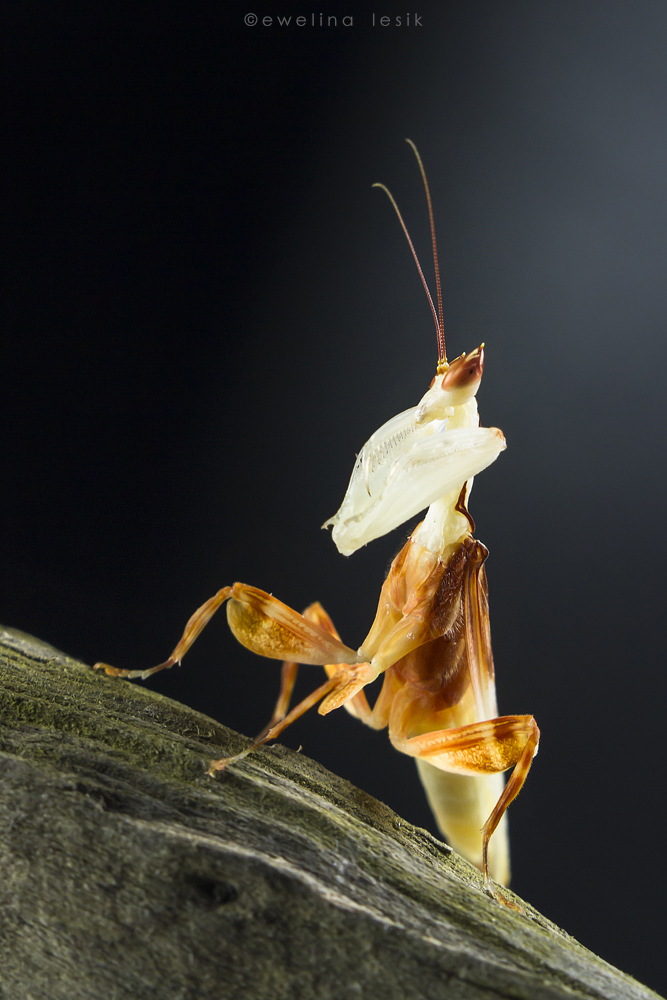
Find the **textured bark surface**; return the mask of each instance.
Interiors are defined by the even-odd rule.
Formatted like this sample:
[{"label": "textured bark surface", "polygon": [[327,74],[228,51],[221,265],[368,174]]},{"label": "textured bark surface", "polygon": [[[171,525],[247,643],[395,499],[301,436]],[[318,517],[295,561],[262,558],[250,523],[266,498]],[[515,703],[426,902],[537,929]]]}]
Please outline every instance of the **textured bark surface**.
[{"label": "textured bark surface", "polygon": [[0,997],[4,1000],[168,1000],[380,998],[391,1000],[409,997],[457,1000],[600,998],[632,1000],[657,996],[599,959],[508,892],[519,909],[511,909],[482,894],[480,874],[429,835],[400,820],[391,810],[305,757],[281,747],[259,751],[214,780],[206,776],[207,761],[247,746],[248,741],[213,721],[146,688],[105,677],[25,634],[0,628],[0,832]]}]

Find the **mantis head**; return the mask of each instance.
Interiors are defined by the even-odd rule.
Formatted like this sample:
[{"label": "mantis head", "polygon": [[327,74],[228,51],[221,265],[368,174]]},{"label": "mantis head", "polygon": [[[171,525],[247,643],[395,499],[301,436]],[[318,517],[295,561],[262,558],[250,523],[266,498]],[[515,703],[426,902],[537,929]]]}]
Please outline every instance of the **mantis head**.
[{"label": "mantis head", "polygon": [[407,239],[427,296],[436,327],[438,350],[437,372],[428,390],[417,405],[396,415],[372,434],[358,455],[343,502],[336,514],[325,523],[324,527],[332,527],[332,537],[341,554],[349,555],[372,540],[385,534],[437,501],[448,498],[455,505],[465,483],[493,462],[505,445],[503,435],[497,428],[480,428],[475,397],[483,373],[484,345],[450,362],[446,358],[441,288],[431,198],[422,161],[413,143],[408,140],[418,160],[427,197],[436,279],[437,310],[403,219],[394,198],[383,184],[373,185],[383,189],[391,201]]},{"label": "mantis head", "polygon": [[435,419],[443,419],[452,415],[453,409],[466,403],[475,396],[480,384],[484,366],[484,343],[468,355],[464,354],[448,364],[445,370],[434,377],[428,390],[418,405],[415,414],[415,422],[419,426]]}]

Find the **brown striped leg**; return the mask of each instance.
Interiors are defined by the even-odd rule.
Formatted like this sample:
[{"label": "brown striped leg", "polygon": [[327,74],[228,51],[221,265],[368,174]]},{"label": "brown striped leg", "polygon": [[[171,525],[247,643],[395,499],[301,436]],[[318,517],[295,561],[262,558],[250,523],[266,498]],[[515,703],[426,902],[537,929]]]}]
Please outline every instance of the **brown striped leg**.
[{"label": "brown striped leg", "polygon": [[[303,613],[308,620],[313,622],[340,641],[340,636],[329,615],[319,602],[314,602]],[[370,721],[372,713],[365,694],[362,689],[349,701],[344,706],[349,713],[367,724],[372,725]],[[338,664],[329,664],[324,666],[328,676],[333,676],[338,669]]]},{"label": "brown striped leg", "polygon": [[211,618],[222,604],[231,596],[237,584],[232,587],[223,588],[196,610],[187,623],[182,636],[169,658],[164,662],[152,668],[143,671],[137,670],[118,669],[105,663],[99,662],[95,664],[93,669],[104,669],[105,673],[111,676],[132,679],[139,678],[144,679],[151,675],[180,663],[182,659]]},{"label": "brown striped leg", "polygon": [[277,701],[271,719],[258,735],[254,741],[259,744],[270,730],[286,717],[298,671],[299,664],[293,661],[284,661],[282,666],[281,675],[281,685]]},{"label": "brown striped leg", "polygon": [[490,890],[490,880],[488,868],[488,843],[505,811],[522,787],[539,744],[539,730],[533,716],[505,716],[451,729],[426,733],[415,737],[394,742],[404,752],[424,760],[445,771],[470,775],[501,772],[514,765],[514,770],[491,814],[483,827],[483,867],[485,886]]},{"label": "brown striped leg", "polygon": [[214,776],[216,771],[222,770],[229,764],[239,761],[265,743],[277,738],[284,730],[318,702],[322,698],[335,688],[340,681],[339,677],[334,676],[330,678],[297,705],[291,712],[275,725],[265,729],[250,747],[236,755],[211,761],[208,774]]},{"label": "brown striped leg", "polygon": [[228,764],[237,762],[265,743],[275,739],[289,726],[323,698],[337,697],[342,704],[350,692],[359,689],[367,682],[371,669],[369,664],[361,664],[340,664],[336,669],[336,673],[293,708],[286,717],[270,728],[265,729],[249,748],[236,755],[212,761],[208,773],[212,776],[219,770],[223,770]]},{"label": "brown striped leg", "polygon": [[103,669],[111,676],[130,678],[143,678],[179,663],[213,615],[225,601],[229,601],[227,609],[228,622],[233,633],[240,642],[255,653],[272,658],[323,665],[329,663],[359,662],[357,654],[331,634],[264,591],[241,583],[236,583],[232,586],[223,588],[199,608],[188,621],[182,636],[168,660],[149,670],[137,671],[118,669],[104,663],[96,663],[93,669]]},{"label": "brown striped leg", "polygon": [[510,804],[516,797],[523,786],[538,748],[540,735],[539,729],[532,715],[527,722],[528,738],[501,796],[483,828],[483,862],[485,878],[485,884],[488,890],[490,883],[488,872],[488,844],[502,817]]}]

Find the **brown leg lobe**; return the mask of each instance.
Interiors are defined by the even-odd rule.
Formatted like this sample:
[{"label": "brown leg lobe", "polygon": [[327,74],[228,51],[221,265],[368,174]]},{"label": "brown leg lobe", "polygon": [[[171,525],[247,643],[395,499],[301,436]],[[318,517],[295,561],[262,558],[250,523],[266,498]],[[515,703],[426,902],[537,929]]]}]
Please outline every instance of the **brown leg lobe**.
[{"label": "brown leg lobe", "polygon": [[445,771],[470,775],[501,772],[514,765],[511,776],[483,828],[482,856],[485,885],[490,892],[491,881],[488,868],[488,844],[504,813],[523,786],[539,743],[539,730],[533,716],[505,716],[447,730],[432,732],[394,743],[404,752],[420,758]]},{"label": "brown leg lobe", "polygon": [[342,643],[333,633],[322,627],[314,620],[300,614],[264,591],[241,584],[235,584],[227,610],[228,623],[234,635],[242,644],[255,653],[272,658],[319,665],[354,663],[360,661],[357,653]]},{"label": "brown leg lobe", "polygon": [[483,828],[483,869],[486,888],[490,889],[490,880],[488,868],[488,844],[502,817],[510,804],[517,796],[524,784],[539,744],[540,732],[533,717],[529,717],[527,723],[529,731],[528,738],[501,796]]},{"label": "brown leg lobe", "polygon": [[[273,714],[269,722],[256,738],[256,742],[260,740],[276,725],[286,716],[291,698],[299,666],[295,661],[285,660],[282,667],[280,690]],[[314,624],[320,629],[325,631],[340,642],[340,637],[330,617],[319,602],[314,602],[304,610],[303,617],[306,621]],[[329,678],[334,677],[341,669],[341,664],[325,664],[324,668]],[[362,699],[370,713],[364,694],[360,692],[353,701]],[[355,714],[348,703],[346,707]]]},{"label": "brown leg lobe", "polygon": [[232,586],[224,588],[201,606],[190,618],[180,640],[168,660],[149,670],[135,671],[118,669],[103,663],[96,663],[93,669],[104,669],[110,676],[130,678],[143,678],[179,663],[218,608],[228,599],[228,623],[237,640],[255,653],[273,658],[313,664],[356,662],[358,658],[356,652],[343,644],[332,634],[265,592],[241,583],[236,583]]}]

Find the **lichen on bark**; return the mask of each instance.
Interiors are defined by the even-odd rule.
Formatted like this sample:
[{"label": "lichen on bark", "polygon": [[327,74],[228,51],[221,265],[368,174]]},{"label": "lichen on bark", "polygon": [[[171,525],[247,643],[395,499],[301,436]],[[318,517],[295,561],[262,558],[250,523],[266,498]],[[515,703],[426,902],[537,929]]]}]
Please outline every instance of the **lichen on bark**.
[{"label": "lichen on bark", "polygon": [[247,740],[208,718],[140,686],[111,679],[20,632],[0,628],[0,970],[0,997],[15,1000],[221,1000],[257,1000],[350,998],[488,1000],[493,998],[647,1000],[657,996],[600,960],[514,896],[514,910],[483,894],[480,874],[433,837],[401,820],[388,808],[304,756],[280,747],[263,748],[213,780],[205,774],[210,759],[242,750]]}]

